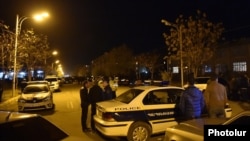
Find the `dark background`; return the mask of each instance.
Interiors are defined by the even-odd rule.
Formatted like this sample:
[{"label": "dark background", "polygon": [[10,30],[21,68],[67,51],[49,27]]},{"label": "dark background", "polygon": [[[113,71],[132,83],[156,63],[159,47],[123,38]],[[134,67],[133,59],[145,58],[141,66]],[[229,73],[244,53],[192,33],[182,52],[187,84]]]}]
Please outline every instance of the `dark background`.
[{"label": "dark background", "polygon": [[230,40],[234,38],[248,37],[250,29],[250,0],[244,0],[233,1],[223,0],[137,0],[7,0],[1,1],[0,8],[0,18],[5,24],[9,25],[12,30],[14,30],[16,21],[16,15],[25,16],[30,16],[36,12],[45,10],[50,13],[50,18],[40,24],[34,23],[30,20],[25,21],[22,25],[22,29],[33,28],[38,32],[49,36],[50,43],[50,47],[58,51],[60,59],[66,74],[72,72],[76,66],[88,64],[97,57],[108,51],[112,48],[125,44],[134,51],[135,54],[150,51],[154,49],[166,49],[162,33],[170,30],[161,23],[161,19],[165,19],[171,22],[175,22],[175,20],[181,13],[185,16],[193,16],[198,9],[207,14],[209,20],[215,23],[222,22],[226,30],[224,34],[226,40]]}]

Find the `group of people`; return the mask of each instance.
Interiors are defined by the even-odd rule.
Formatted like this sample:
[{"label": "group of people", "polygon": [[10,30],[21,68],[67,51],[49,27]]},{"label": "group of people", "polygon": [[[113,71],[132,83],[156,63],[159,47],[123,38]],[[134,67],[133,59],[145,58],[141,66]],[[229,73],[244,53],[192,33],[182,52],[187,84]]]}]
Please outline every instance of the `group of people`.
[{"label": "group of people", "polygon": [[[102,101],[114,99],[116,97],[116,93],[115,90],[112,89],[109,83],[110,79],[111,78],[105,77],[104,77],[100,79],[90,80],[85,80],[83,83],[83,85],[80,90],[80,94],[82,113],[81,120],[82,128],[83,132],[91,132],[89,131],[95,132],[94,116],[96,113],[96,103]],[[90,125],[87,124],[88,115],[91,115],[90,120]]]},{"label": "group of people", "polygon": [[212,74],[209,81],[207,82],[207,86],[205,92],[203,93],[194,85],[195,83],[194,75],[190,74],[188,77],[188,86],[184,91],[180,98],[180,100],[179,107],[183,117],[186,119],[192,119],[201,117],[205,110],[209,116],[209,117],[214,118],[220,118],[225,117],[225,113],[224,109],[228,101],[227,97],[227,93],[226,89],[222,84],[218,83],[218,77],[216,74]]}]

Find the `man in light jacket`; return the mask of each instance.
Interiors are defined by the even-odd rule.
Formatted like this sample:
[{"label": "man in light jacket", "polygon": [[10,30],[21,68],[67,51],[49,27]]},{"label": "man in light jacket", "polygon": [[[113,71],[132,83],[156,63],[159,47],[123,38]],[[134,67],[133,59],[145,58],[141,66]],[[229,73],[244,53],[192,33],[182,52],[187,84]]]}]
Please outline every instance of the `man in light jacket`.
[{"label": "man in light jacket", "polygon": [[205,100],[209,116],[212,118],[218,118],[225,117],[225,113],[224,109],[226,104],[228,101],[227,96],[227,92],[225,86],[221,85],[223,84],[218,83],[218,77],[216,74],[212,74],[212,75],[206,89],[204,94],[205,98]]}]

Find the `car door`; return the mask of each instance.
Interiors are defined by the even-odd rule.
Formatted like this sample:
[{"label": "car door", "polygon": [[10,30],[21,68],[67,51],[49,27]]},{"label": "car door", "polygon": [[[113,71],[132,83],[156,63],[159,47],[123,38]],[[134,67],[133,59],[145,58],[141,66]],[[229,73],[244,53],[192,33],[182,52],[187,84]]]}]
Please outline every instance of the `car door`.
[{"label": "car door", "polygon": [[167,89],[152,90],[146,94],[142,101],[143,105],[143,109],[145,110],[145,114],[152,126],[153,130],[154,131],[158,131],[165,130],[166,127],[171,126],[177,124],[176,120],[175,119],[175,108],[176,104],[178,101],[179,97],[183,90],[182,89],[169,88]]}]

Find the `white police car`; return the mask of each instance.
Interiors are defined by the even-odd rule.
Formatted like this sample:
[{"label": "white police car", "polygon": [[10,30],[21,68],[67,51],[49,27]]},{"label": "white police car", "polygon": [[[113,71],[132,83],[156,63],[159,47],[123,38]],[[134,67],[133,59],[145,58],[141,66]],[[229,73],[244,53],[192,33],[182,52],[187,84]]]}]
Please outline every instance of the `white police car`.
[{"label": "white police car", "polygon": [[153,134],[164,132],[166,128],[177,124],[175,112],[175,104],[179,99],[180,96],[183,91],[183,88],[174,86],[158,87],[160,86],[139,86],[130,89],[120,95],[116,98],[112,100],[100,102],[97,103],[97,109],[96,114],[94,117],[96,129],[106,136],[126,136],[129,141],[146,140]]}]

